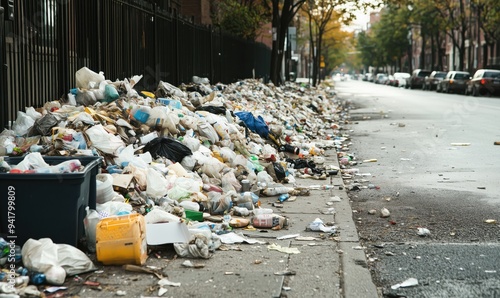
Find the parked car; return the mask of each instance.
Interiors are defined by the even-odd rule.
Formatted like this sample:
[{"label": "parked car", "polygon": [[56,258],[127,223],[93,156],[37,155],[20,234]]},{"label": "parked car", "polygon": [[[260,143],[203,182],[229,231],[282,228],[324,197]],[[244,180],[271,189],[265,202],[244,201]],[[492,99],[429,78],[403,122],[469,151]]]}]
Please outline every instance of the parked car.
[{"label": "parked car", "polygon": [[450,71],[446,76],[440,83],[439,86],[440,86],[438,91],[448,93],[452,92],[465,94],[466,90],[466,84],[470,79],[470,73],[465,71]]},{"label": "parked car", "polygon": [[382,73],[378,73],[376,76],[375,80],[375,84],[385,84],[388,79],[388,76],[386,74]]},{"label": "parked car", "polygon": [[473,96],[486,95],[500,94],[500,70],[484,69],[478,69],[470,81],[468,82],[465,93],[468,94],[472,94]]},{"label": "parked car", "polygon": [[447,73],[448,72],[440,71],[433,71],[429,76],[425,77],[423,86],[423,90],[436,90],[437,88],[438,83],[444,79]]},{"label": "parked car", "polygon": [[397,72],[395,73],[394,74],[395,82],[394,86],[399,87],[405,87],[406,85],[406,81],[411,75],[408,73],[401,72]]},{"label": "parked car", "polygon": [[422,88],[422,87],[424,83],[425,77],[430,75],[432,71],[420,69],[417,69],[413,71],[411,76],[409,79],[409,88],[411,89],[418,88]]},{"label": "parked car", "polygon": [[395,79],[393,75],[390,75],[389,74],[388,79],[385,84],[387,85],[394,86],[395,82]]}]

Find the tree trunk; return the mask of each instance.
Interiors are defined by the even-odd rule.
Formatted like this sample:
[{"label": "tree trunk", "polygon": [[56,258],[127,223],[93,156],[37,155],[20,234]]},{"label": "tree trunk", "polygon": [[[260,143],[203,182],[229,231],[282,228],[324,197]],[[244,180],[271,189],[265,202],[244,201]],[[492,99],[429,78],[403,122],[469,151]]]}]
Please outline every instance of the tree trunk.
[{"label": "tree trunk", "polygon": [[279,69],[278,60],[279,44],[278,40],[279,36],[278,31],[280,22],[279,9],[279,0],[272,0],[272,37],[273,41],[272,43],[271,60],[270,79],[274,84],[279,85]]}]

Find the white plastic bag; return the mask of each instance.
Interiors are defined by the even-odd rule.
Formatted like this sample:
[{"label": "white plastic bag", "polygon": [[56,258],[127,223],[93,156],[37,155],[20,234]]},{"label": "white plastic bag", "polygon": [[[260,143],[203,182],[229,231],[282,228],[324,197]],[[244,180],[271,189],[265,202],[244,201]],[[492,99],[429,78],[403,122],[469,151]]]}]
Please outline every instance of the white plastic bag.
[{"label": "white plastic bag", "polygon": [[18,169],[24,171],[32,169],[45,168],[51,167],[50,166],[50,165],[46,163],[42,156],[39,152],[32,152],[25,156],[23,160],[16,165],[13,166],[14,169]]},{"label": "white plastic bag", "polygon": [[44,238],[37,240],[29,238],[23,246],[21,251],[23,263],[26,268],[31,271],[44,273],[54,266],[61,266],[65,270],[67,275],[75,275],[95,270],[96,268],[90,259],[80,250],[68,244],[54,244],[50,238]]},{"label": "white plastic bag", "polygon": [[18,111],[17,117],[14,123],[12,128],[16,135],[21,136],[23,136],[27,134],[31,129],[34,126],[35,120],[22,111]]},{"label": "white plastic bag", "polygon": [[121,149],[125,147],[125,143],[121,139],[119,136],[112,135],[105,130],[102,125],[96,125],[86,130],[85,132],[89,138],[92,144],[92,146],[105,153],[110,154],[117,154]]},{"label": "white plastic bag", "polygon": [[200,134],[201,135],[205,137],[213,144],[219,141],[219,137],[216,131],[213,127],[213,126],[206,122],[202,123],[201,122],[198,126],[198,131]]},{"label": "white plastic bag", "polygon": [[96,204],[96,209],[102,217],[107,217],[115,215],[122,212],[130,213],[132,211],[132,207],[131,205],[124,202],[114,201],[109,201],[103,204]]},{"label": "white plastic bag", "polygon": [[93,71],[86,67],[83,67],[77,71],[75,75],[76,77],[76,87],[78,88],[89,89],[97,88],[101,82],[105,80],[105,78],[103,74],[103,72],[97,73]]},{"label": "white plastic bag", "polygon": [[166,193],[167,195],[168,187],[168,182],[163,175],[154,169],[152,168],[148,168],[147,173],[147,183],[146,194],[151,197],[156,198],[158,198],[163,197]]}]

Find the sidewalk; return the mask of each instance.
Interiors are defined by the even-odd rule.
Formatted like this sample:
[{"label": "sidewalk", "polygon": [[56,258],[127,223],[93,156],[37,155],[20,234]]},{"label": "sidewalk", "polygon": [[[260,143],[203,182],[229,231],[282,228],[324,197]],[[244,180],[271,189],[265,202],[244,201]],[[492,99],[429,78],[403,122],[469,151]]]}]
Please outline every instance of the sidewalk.
[{"label": "sidewalk", "polygon": [[[378,296],[367,267],[364,251],[354,248],[360,246],[348,198],[339,172],[332,180],[297,179],[297,186],[324,185],[334,185],[332,190],[311,190],[310,196],[298,196],[296,201],[285,201],[282,209],[271,207],[276,198],[261,196],[262,207],[274,209],[276,213],[289,218],[289,228],[277,231],[267,230],[248,231],[237,229],[249,238],[265,241],[269,244],[249,244],[225,245],[225,251],[217,250],[210,259],[189,259],[194,264],[205,264],[203,268],[197,269],[184,267],[180,265],[188,259],[180,258],[168,259],[157,259],[151,253],[146,264],[161,267],[171,282],[180,282],[180,287],[168,287],[168,292],[161,297],[322,297],[373,298]],[[116,290],[127,291],[126,297],[158,297],[157,278],[148,274],[123,271],[118,267],[105,266],[97,280],[101,283],[102,291],[97,291],[84,286],[77,296],[82,297],[116,297]],[[306,226],[316,218],[320,218],[325,223],[334,221],[339,232],[333,237],[321,232],[305,231]],[[288,254],[274,250],[269,250],[267,246],[274,243],[286,247],[299,249],[300,254]],[[301,241],[295,239],[277,240],[276,237],[298,234],[304,237],[315,237],[315,240]],[[325,159],[327,164],[339,165],[335,150],[328,150]],[[339,196],[342,200],[327,207],[326,202],[333,196]],[[335,215],[325,215],[320,212],[331,207],[335,208]]]}]

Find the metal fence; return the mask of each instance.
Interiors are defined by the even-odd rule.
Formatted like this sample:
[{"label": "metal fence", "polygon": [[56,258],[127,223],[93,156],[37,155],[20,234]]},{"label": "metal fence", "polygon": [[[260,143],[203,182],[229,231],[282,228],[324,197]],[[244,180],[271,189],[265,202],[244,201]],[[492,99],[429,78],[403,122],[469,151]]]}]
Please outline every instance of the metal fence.
[{"label": "metal fence", "polygon": [[0,125],[5,129],[16,117],[17,111],[23,111],[30,106],[39,107],[48,101],[58,99],[75,87],[75,72],[85,65],[96,72],[103,71],[106,78],[112,80],[128,78],[134,75],[144,75],[137,88],[153,91],[160,80],[176,85],[190,82],[193,76],[207,77],[212,82],[232,83],[240,79],[255,77],[267,79],[269,75],[270,49],[263,44],[237,38],[210,26],[197,25],[174,12],[162,10],[150,2],[137,0],[24,0],[13,2],[13,18],[9,19],[5,10],[5,17],[0,19],[0,66]]}]

